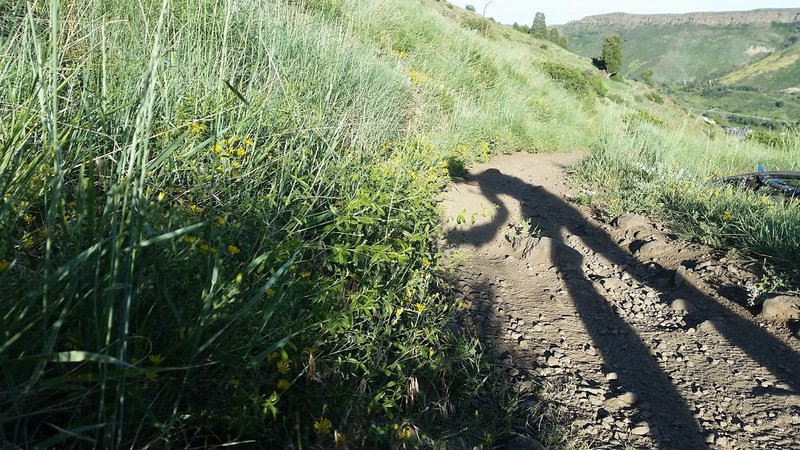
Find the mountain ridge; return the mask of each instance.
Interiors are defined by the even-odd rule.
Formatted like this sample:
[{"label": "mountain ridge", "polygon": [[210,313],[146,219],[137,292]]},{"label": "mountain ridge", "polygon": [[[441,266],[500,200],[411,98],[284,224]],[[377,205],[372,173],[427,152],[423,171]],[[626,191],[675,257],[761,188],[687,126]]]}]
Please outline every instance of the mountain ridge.
[{"label": "mountain ridge", "polygon": [[800,8],[766,8],[746,11],[700,12],[693,12],[681,14],[634,14],[619,12],[588,16],[581,19],[569,22],[561,27],[606,26],[634,27],[645,25],[671,25],[692,24],[718,26],[731,25],[767,25],[775,22],[780,23],[800,23]]}]

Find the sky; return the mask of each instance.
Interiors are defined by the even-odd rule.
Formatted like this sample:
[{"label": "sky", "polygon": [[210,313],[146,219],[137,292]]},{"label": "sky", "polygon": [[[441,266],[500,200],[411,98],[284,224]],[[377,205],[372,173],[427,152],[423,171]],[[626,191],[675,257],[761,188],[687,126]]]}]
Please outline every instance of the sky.
[{"label": "sky", "polygon": [[542,11],[545,15],[547,25],[559,25],[591,15],[615,12],[622,12],[642,14],[677,13],[708,11],[740,11],[765,8],[795,8],[800,7],[798,0],[673,0],[669,1],[635,0],[563,0],[559,2],[539,2],[528,0],[494,0],[487,6],[488,0],[450,0],[450,2],[463,7],[468,4],[475,6],[477,12],[481,14],[486,6],[486,16],[503,23],[511,24],[515,22],[522,24],[531,24],[536,11]]}]

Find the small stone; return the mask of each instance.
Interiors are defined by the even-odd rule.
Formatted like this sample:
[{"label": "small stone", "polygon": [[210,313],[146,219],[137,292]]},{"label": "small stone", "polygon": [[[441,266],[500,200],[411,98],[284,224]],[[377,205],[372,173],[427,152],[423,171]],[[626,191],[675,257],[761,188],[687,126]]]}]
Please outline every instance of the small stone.
[{"label": "small stone", "polygon": [[647,225],[647,219],[643,216],[636,214],[624,214],[616,219],[616,227],[622,230],[628,230],[643,227]]},{"label": "small stone", "polygon": [[760,315],[762,319],[773,321],[783,321],[800,319],[800,297],[788,296],[783,295],[771,298],[764,301]]},{"label": "small stone", "polygon": [[606,400],[604,404],[606,408],[611,411],[616,411],[621,409],[630,408],[636,404],[637,398],[636,394],[631,392],[627,392],[620,395]]},{"label": "small stone", "polygon": [[713,319],[709,319],[711,320],[706,320],[698,325],[697,329],[701,331],[709,333],[710,332],[719,332],[722,326],[721,321]]},{"label": "small stone", "polygon": [[635,427],[631,429],[631,433],[635,435],[642,436],[646,435],[650,433],[650,427],[648,424],[643,422],[639,424]]},{"label": "small stone", "polygon": [[610,381],[613,381],[618,379],[618,374],[615,372],[611,372],[607,374],[606,374],[605,378]]},{"label": "small stone", "polygon": [[619,279],[611,277],[602,279],[601,283],[606,290],[611,291],[619,291],[623,290],[628,289],[628,285],[623,281]]},{"label": "small stone", "polygon": [[642,247],[640,247],[636,254],[640,260],[649,260],[654,258],[660,255],[668,248],[666,243],[662,241],[657,240],[645,243]]},{"label": "small stone", "polygon": [[696,309],[692,304],[685,300],[681,299],[675,299],[670,305],[671,309],[675,312],[681,315],[685,315],[693,313]]}]

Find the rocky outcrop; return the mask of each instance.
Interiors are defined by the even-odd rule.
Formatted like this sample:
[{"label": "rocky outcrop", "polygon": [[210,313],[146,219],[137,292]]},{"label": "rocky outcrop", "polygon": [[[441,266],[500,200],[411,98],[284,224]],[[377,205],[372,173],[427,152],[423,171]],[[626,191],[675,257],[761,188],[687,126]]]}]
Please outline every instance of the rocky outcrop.
[{"label": "rocky outcrop", "polygon": [[671,26],[685,24],[691,24],[715,26],[736,25],[750,25],[769,24],[774,22],[783,23],[800,23],[800,8],[789,8],[785,9],[760,9],[749,11],[721,12],[701,12],[681,14],[662,14],[644,15],[638,14],[616,13],[589,16],[577,21],[571,21],[565,26],[570,27],[589,27],[610,26],[624,28],[630,28],[645,25],[652,25]]}]

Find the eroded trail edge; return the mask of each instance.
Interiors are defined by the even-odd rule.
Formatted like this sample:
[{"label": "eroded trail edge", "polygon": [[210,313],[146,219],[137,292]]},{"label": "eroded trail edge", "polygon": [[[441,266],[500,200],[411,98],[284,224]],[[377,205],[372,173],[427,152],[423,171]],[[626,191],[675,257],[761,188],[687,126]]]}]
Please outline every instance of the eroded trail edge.
[{"label": "eroded trail edge", "polygon": [[581,154],[535,155],[521,153],[497,157],[490,163],[476,166],[446,194],[445,239],[452,259],[458,267],[454,285],[465,306],[463,325],[500,353],[500,360],[523,390],[533,387],[538,379],[548,382],[550,406],[565,410],[576,430],[595,448],[650,448],[673,449],[716,448],[799,448],[800,439],[793,430],[800,424],[800,342],[783,323],[767,323],[746,307],[746,284],[755,279],[742,262],[728,259],[709,248],[687,242],[641,216],[626,215],[609,224],[593,215],[589,209],[568,201],[577,192],[567,184],[567,168],[581,159]]}]

